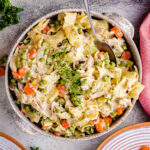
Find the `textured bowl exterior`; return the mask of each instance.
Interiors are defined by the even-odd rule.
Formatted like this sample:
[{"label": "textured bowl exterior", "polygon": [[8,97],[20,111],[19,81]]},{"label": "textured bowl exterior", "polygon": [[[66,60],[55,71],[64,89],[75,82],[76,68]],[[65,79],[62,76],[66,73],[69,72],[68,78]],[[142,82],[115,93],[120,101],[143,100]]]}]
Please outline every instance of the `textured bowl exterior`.
[{"label": "textured bowl exterior", "polygon": [[[73,12],[77,12],[86,11],[83,9],[61,9],[63,10],[56,11],[48,14],[37,20],[28,27],[19,37],[14,45],[8,58],[8,61],[6,66],[5,77],[5,86],[7,95],[10,103],[12,107],[16,113],[21,119],[24,122],[30,127],[31,127],[32,130],[47,136],[63,140],[69,140],[73,141],[74,140],[79,141],[93,139],[97,137],[99,137],[107,133],[117,127],[120,123],[124,121],[124,120],[128,115],[132,109],[136,102],[136,98],[132,101],[132,105],[128,108],[122,116],[113,123],[111,127],[103,132],[99,133],[96,133],[92,135],[88,135],[83,137],[71,137],[67,138],[61,137],[56,136],[48,132],[41,129],[26,118],[20,111],[17,105],[16,105],[12,96],[9,89],[9,85],[8,81],[9,73],[8,74],[10,60],[19,42],[23,40],[27,32],[31,29],[43,19],[46,18],[50,18],[60,13],[68,11]],[[110,24],[118,26],[124,32],[124,36],[127,41],[129,45],[135,62],[138,68],[139,74],[139,78],[140,82],[142,78],[142,68],[140,56],[137,48],[135,44],[132,39],[134,31],[130,34],[131,33],[126,33],[122,26],[118,24],[117,25],[116,18],[114,21],[109,15],[101,14],[94,12],[92,12],[92,16],[93,16],[99,19],[103,19],[107,20]],[[120,21],[122,20],[118,20],[118,22]]]}]

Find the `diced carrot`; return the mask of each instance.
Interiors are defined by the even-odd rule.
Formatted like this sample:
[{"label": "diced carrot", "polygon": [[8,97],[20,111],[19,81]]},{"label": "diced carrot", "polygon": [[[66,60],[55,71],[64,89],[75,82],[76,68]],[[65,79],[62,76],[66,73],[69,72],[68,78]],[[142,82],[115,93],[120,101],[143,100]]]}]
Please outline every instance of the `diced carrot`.
[{"label": "diced carrot", "polygon": [[17,48],[20,48],[20,45],[18,43]]},{"label": "diced carrot", "polygon": [[150,150],[150,146],[146,145],[142,145],[140,148],[140,150]]},{"label": "diced carrot", "polygon": [[116,26],[114,26],[111,30],[115,32],[116,37],[119,38],[123,37],[123,32]]},{"label": "diced carrot", "polygon": [[14,78],[18,79],[22,79],[24,77],[17,72],[14,72],[13,70],[12,74]]},{"label": "diced carrot", "polygon": [[123,113],[123,108],[121,107],[119,107],[116,109],[117,115],[122,115]]},{"label": "diced carrot", "polygon": [[48,129],[50,127],[48,126],[42,126],[42,129]]},{"label": "diced carrot", "polygon": [[53,133],[57,136],[60,136],[62,134],[60,132],[56,131]]},{"label": "diced carrot", "polygon": [[129,60],[131,56],[131,55],[130,51],[124,51],[121,57],[121,58],[125,60]]},{"label": "diced carrot", "polygon": [[37,84],[33,83],[29,83],[31,82],[27,83],[28,85],[29,86],[35,89],[37,88]]},{"label": "diced carrot", "polygon": [[96,124],[95,125],[97,132],[101,132],[105,130],[104,121],[103,119],[100,119],[98,123]]},{"label": "diced carrot", "polygon": [[26,86],[32,88],[34,88],[34,84],[33,84],[29,82],[30,83],[26,83]]},{"label": "diced carrot", "polygon": [[0,76],[4,76],[5,72],[5,69],[2,67],[0,67]]},{"label": "diced carrot", "polygon": [[59,92],[59,95],[62,97],[67,94],[68,94],[68,90],[67,92],[65,85],[61,84],[59,84],[57,88]]},{"label": "diced carrot", "polygon": [[103,50],[101,53],[100,51],[97,55],[97,56],[100,60],[102,54],[103,56],[104,54]]},{"label": "diced carrot", "polygon": [[84,98],[86,99],[84,100],[88,100],[89,98],[90,97],[86,95]]},{"label": "diced carrot", "polygon": [[97,119],[96,119],[89,121],[90,126],[91,125],[94,125],[97,121]]},{"label": "diced carrot", "polygon": [[110,126],[112,122],[112,118],[110,117],[106,117],[104,118],[103,118],[106,124],[107,122]]},{"label": "diced carrot", "polygon": [[18,71],[18,73],[22,76],[26,75],[27,70],[25,69],[27,68],[21,67],[20,67]]},{"label": "diced carrot", "polygon": [[27,83],[24,88],[24,92],[28,95],[34,95],[35,94],[34,85],[31,83]]},{"label": "diced carrot", "polygon": [[22,109],[21,110],[21,111],[24,115],[26,112],[26,110]]},{"label": "diced carrot", "polygon": [[35,49],[33,49],[29,51],[29,58],[32,59],[37,55],[37,50]]},{"label": "diced carrot", "polygon": [[47,34],[47,33],[50,29],[51,28],[47,25],[42,31],[42,33]]},{"label": "diced carrot", "polygon": [[69,128],[70,124],[66,121],[68,120],[63,120],[62,122],[61,120],[61,125],[65,128]]}]

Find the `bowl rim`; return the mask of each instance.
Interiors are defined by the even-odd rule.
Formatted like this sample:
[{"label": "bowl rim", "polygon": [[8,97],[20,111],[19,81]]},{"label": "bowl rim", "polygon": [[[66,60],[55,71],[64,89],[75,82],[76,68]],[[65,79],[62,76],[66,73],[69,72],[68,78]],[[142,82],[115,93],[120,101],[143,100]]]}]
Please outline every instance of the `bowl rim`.
[{"label": "bowl rim", "polygon": [[[65,138],[67,137],[56,136],[53,134],[45,131],[41,129],[29,120],[26,116],[21,113],[17,105],[16,105],[12,96],[9,89],[8,77],[8,73],[10,60],[18,44],[24,37],[30,29],[31,29],[36,25],[42,20],[46,18],[50,18],[60,13],[67,12],[81,12],[86,10],[84,9],[63,9],[55,11],[54,11],[47,14],[43,16],[36,20],[27,27],[20,35],[11,49],[6,66],[5,75],[5,87],[7,96],[10,103],[16,114],[35,131],[44,135],[58,139],[67,141],[80,141],[93,139],[101,136],[111,131],[117,127],[121,123],[122,123],[131,111],[134,106],[136,102],[136,98],[132,100],[132,105],[129,107],[127,109],[122,116],[115,121],[110,128],[100,133],[95,133],[95,134],[78,137],[73,137]],[[128,35],[124,30],[124,36],[127,41],[127,42],[134,51],[135,56],[136,54],[139,70],[139,79],[141,82],[142,78],[142,68],[140,56],[137,48],[134,42]],[[107,20],[110,24],[118,26],[117,25],[117,23],[116,23],[105,16],[104,15],[97,12],[91,11],[92,16],[97,17],[95,18],[103,19]]]}]

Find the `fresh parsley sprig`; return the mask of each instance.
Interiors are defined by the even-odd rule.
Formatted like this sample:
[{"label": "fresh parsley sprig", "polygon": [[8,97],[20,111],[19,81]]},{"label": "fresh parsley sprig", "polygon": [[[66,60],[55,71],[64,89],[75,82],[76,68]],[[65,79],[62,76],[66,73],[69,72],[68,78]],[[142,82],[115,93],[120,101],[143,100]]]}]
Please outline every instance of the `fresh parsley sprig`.
[{"label": "fresh parsley sprig", "polygon": [[0,30],[1,30],[6,27],[12,24],[17,24],[19,22],[18,15],[19,11],[20,12],[24,10],[21,8],[16,7],[11,5],[10,0],[0,0],[0,14],[2,14],[2,17],[0,19]]},{"label": "fresh parsley sprig", "polygon": [[0,12],[1,14],[5,14],[6,11],[9,6],[11,5],[9,0],[0,0]]},{"label": "fresh parsley sprig", "polygon": [[30,147],[30,150],[40,150],[40,148],[38,147]]}]

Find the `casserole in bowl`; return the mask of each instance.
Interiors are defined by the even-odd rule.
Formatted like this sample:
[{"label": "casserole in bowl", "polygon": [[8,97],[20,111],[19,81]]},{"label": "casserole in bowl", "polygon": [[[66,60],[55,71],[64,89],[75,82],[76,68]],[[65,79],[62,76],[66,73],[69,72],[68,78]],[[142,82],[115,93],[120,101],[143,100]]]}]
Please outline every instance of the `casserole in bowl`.
[{"label": "casserole in bowl", "polygon": [[[98,35],[101,40],[104,40],[112,46],[117,57],[117,65],[109,60],[108,54],[98,50],[93,43],[94,38],[93,38],[87,17],[83,11],[79,10],[63,11],[48,14],[33,24],[20,36],[9,57],[6,70],[6,88],[9,99],[13,107],[19,116],[29,124],[36,130],[46,135],[53,136],[53,133],[60,138],[67,137],[70,139],[87,139],[96,137],[102,135],[115,127],[130,111],[143,88],[139,81],[141,80],[141,64],[139,55],[135,45],[130,37],[119,29],[112,19],[103,15],[93,13],[94,20],[93,21]],[[129,60],[131,57],[131,52],[136,65],[133,64],[133,61]],[[15,100],[18,105],[16,107]]]}]

